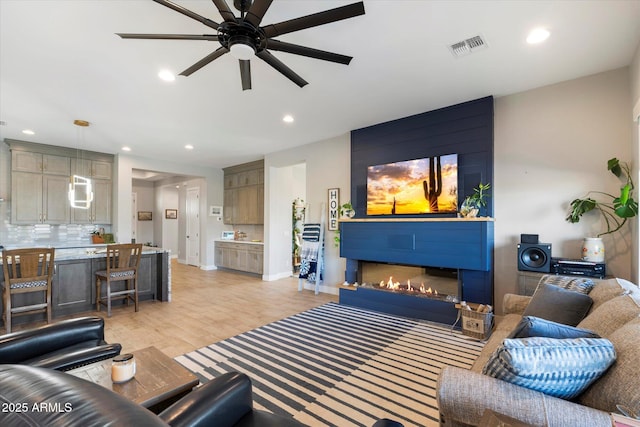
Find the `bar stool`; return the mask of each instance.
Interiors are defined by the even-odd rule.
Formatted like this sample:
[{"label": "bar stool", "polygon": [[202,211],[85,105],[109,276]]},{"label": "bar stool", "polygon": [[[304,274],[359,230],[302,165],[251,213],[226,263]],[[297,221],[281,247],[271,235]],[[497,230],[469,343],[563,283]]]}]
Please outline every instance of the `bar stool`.
[{"label": "bar stool", "polygon": [[[6,332],[11,334],[12,317],[39,312],[46,312],[47,323],[51,323],[51,286],[54,269],[55,248],[25,248],[24,249],[4,250],[2,256],[5,283],[3,289],[4,312]],[[44,293],[44,302],[27,303],[22,305],[13,304],[12,295],[32,293]],[[29,301],[42,301],[41,297],[36,299],[25,299]]]},{"label": "bar stool", "polygon": [[[111,318],[111,312],[112,300],[116,300],[125,299],[128,306],[131,299],[134,302],[135,312],[138,312],[138,286],[137,282],[138,272],[142,248],[142,244],[114,244],[107,245],[106,270],[96,271],[96,300],[97,310],[100,311],[102,305],[107,306],[107,316]],[[112,291],[112,282],[125,282],[124,289]],[[103,280],[106,281],[106,295],[104,298],[101,293],[101,285]]]}]

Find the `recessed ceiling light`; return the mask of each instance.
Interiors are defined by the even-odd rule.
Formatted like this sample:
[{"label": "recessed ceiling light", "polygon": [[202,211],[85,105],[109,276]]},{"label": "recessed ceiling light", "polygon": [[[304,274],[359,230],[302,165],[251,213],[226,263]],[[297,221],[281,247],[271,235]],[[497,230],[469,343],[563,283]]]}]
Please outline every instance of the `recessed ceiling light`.
[{"label": "recessed ceiling light", "polygon": [[194,148],[194,146],[190,144],[186,144],[184,148],[188,150],[193,150]]},{"label": "recessed ceiling light", "polygon": [[131,151],[131,148],[127,146],[123,146],[122,149],[123,151],[127,151],[127,152]]},{"label": "recessed ceiling light", "polygon": [[546,28],[540,27],[532,30],[527,37],[526,41],[530,44],[536,44],[540,43],[544,41],[550,36],[550,33]]},{"label": "recessed ceiling light", "polygon": [[291,115],[288,114],[284,116],[282,120],[286,123],[293,123],[294,121],[294,117]]},{"label": "recessed ceiling light", "polygon": [[35,133],[34,131],[29,129],[26,129],[22,131],[23,134],[30,135],[34,135]]},{"label": "recessed ceiling light", "polygon": [[158,76],[161,80],[169,82],[174,81],[176,78],[174,74],[170,71],[168,70],[161,70],[158,74]]}]

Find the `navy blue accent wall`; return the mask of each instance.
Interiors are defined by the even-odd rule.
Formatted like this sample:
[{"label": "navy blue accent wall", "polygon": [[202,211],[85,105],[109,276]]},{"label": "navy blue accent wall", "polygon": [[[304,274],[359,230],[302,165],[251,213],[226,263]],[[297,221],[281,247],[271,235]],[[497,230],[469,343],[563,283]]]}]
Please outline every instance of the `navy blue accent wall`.
[{"label": "navy blue accent wall", "polygon": [[[458,269],[461,286],[460,299],[471,302],[493,304],[493,254],[494,238],[493,221],[445,220],[456,214],[386,215],[378,217],[366,215],[366,183],[368,166],[450,154],[458,154],[458,205],[480,182],[493,184],[493,96],[472,101],[353,131],[351,135],[351,202],[356,212],[355,219],[381,219],[381,221],[354,221],[341,223],[341,256],[347,258],[346,281],[355,282],[359,261],[374,261]],[[341,290],[339,302],[401,315],[451,323],[455,320],[456,310],[451,303],[397,294],[360,287],[356,292]],[[493,198],[489,198],[487,208],[480,212],[481,216],[493,217]],[[401,221],[411,217],[423,217],[441,218],[445,221]]]},{"label": "navy blue accent wall", "polygon": [[[473,188],[480,183],[493,183],[493,96],[480,99],[352,131],[351,136],[351,202],[355,209],[357,219],[366,217],[366,191],[367,167],[387,163],[450,154],[458,154],[458,206],[466,196],[473,193]],[[491,197],[485,212],[480,213],[484,216],[493,216],[493,202]],[[425,214],[416,216],[455,216],[455,214]],[[397,215],[405,218],[409,215]],[[383,218],[394,217],[389,215]]]}]

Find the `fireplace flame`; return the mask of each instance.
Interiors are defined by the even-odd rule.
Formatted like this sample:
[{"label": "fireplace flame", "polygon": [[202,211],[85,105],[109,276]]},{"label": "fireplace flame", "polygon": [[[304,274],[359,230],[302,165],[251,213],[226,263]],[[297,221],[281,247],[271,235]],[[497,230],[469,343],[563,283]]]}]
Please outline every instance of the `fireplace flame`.
[{"label": "fireplace flame", "polygon": [[402,286],[399,282],[394,282],[393,278],[391,275],[386,283],[384,280],[380,281],[379,286],[380,288],[384,288],[392,290],[402,290],[408,292],[418,292],[424,294],[438,296],[438,292],[430,287],[426,288],[424,284],[425,283],[421,283],[420,288],[412,286],[410,280],[407,280],[406,286]]}]

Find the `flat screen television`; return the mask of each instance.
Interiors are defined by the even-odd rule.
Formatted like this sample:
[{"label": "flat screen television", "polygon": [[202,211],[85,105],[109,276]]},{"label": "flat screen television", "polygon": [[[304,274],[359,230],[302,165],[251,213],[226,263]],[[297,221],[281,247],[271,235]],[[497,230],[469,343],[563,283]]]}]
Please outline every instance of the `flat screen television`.
[{"label": "flat screen television", "polygon": [[458,206],[457,188],[458,184],[457,173],[458,169],[457,154],[451,154],[371,166],[367,167],[367,215],[407,215],[430,214],[448,214],[457,212]]}]

